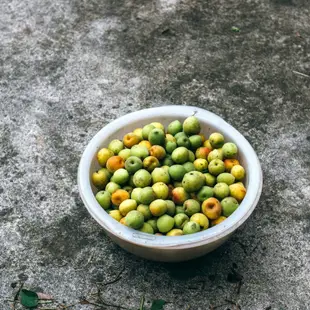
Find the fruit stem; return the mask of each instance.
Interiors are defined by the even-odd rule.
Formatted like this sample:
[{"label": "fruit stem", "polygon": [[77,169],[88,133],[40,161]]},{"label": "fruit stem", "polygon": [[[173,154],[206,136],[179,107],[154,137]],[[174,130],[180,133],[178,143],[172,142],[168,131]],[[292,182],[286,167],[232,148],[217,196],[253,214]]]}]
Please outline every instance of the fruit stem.
[{"label": "fruit stem", "polygon": [[140,304],[140,306],[139,310],[144,310],[144,296],[142,296]]}]

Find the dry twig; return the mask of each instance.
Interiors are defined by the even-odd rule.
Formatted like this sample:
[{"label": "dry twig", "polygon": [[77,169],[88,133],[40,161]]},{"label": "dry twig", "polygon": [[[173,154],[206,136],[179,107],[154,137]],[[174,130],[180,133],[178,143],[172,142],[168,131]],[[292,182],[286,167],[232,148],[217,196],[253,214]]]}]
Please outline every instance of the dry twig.
[{"label": "dry twig", "polygon": [[14,297],[13,306],[12,304],[12,309],[15,310],[16,308],[15,309],[16,303],[17,302],[21,289],[23,288],[24,282],[21,282],[21,284],[19,288]]},{"label": "dry twig", "polygon": [[298,75],[305,77],[310,78],[310,76],[306,74],[296,71],[293,70],[292,72]]}]

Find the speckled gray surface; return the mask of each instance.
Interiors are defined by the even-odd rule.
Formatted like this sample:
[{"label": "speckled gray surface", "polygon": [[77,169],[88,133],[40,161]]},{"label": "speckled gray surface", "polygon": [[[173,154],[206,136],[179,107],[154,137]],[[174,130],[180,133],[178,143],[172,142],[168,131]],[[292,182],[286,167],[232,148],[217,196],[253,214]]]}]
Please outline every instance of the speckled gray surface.
[{"label": "speckled gray surface", "polygon": [[[11,283],[23,281],[30,287],[35,287],[53,295],[61,302],[76,303],[79,297],[96,291],[97,283],[113,279],[121,269],[125,268],[120,280],[110,285],[100,285],[104,299],[130,309],[138,309],[141,296],[145,295],[147,303],[158,297],[170,302],[164,309],[216,309],[236,309],[224,299],[238,303],[241,309],[310,309],[310,159],[310,78],[293,72],[310,75],[310,3],[306,0],[206,1],[198,0],[113,1],[109,0],[2,0],[0,4],[0,183],[0,309],[10,309],[6,300],[14,294]],[[219,114],[248,138],[261,159],[264,175],[264,187],[260,202],[254,213],[230,241],[210,255],[186,264],[162,264],[145,261],[125,252],[112,243],[86,211],[78,195],[76,177],[79,158],[86,144],[99,129],[110,121],[133,110],[166,104],[183,104],[196,105]],[[243,276],[243,284],[240,289],[228,276],[233,269]],[[70,309],[95,309],[89,305],[78,305]],[[241,27],[239,33],[231,32],[231,26]],[[118,309],[108,305],[105,309]]]}]

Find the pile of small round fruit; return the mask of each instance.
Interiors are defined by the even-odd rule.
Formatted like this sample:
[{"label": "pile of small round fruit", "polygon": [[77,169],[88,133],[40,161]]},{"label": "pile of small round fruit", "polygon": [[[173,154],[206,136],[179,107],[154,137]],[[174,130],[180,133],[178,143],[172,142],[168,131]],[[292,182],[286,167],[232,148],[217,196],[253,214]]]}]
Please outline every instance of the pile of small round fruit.
[{"label": "pile of small round fruit", "polygon": [[111,141],[107,148],[101,148],[97,154],[98,163],[103,167],[92,174],[92,182],[100,191],[95,195],[98,202],[114,219],[131,228],[147,233],[160,235],[173,236],[196,233],[218,224],[224,220],[236,210],[246,194],[246,189],[242,181],[245,175],[245,171],[236,158],[237,154],[237,146],[233,143],[224,141],[223,135],[216,132],[211,134],[207,141],[201,131],[201,126],[196,116],[190,116],[182,123],[178,120],[171,122],[166,129],[161,123],[154,122],[125,135],[122,141],[117,139]]}]

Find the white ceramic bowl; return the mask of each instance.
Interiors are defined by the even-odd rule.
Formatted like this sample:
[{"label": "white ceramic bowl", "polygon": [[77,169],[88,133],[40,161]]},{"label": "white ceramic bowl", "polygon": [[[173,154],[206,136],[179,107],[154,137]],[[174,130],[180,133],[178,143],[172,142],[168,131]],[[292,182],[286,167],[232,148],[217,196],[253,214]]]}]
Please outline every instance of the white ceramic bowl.
[{"label": "white ceramic bowl", "polygon": [[[234,128],[217,115],[203,109],[189,106],[179,106],[166,106],[142,110],[125,115],[108,124],[97,133],[88,144],[81,158],[78,173],[78,183],[80,195],[86,207],[91,215],[103,228],[113,241],[126,250],[136,255],[150,260],[172,262],[189,260],[203,255],[215,249],[225,242],[231,235],[251,214],[259,201],[262,188],[262,173],[260,163],[254,150],[245,138]],[[152,235],[130,229],[116,221],[106,213],[96,201],[95,196],[96,190],[91,183],[90,178],[91,174],[99,168],[96,158],[96,154],[99,149],[108,145],[109,141],[117,138],[121,139],[126,133],[151,122],[159,121],[166,126],[175,119],[182,121],[195,112],[201,124],[203,133],[207,136],[214,131],[220,132],[224,135],[226,140],[237,144],[239,151],[239,160],[246,170],[247,174],[245,181],[247,194],[237,210],[227,219],[218,225],[201,232],[189,235],[171,237]]]}]

